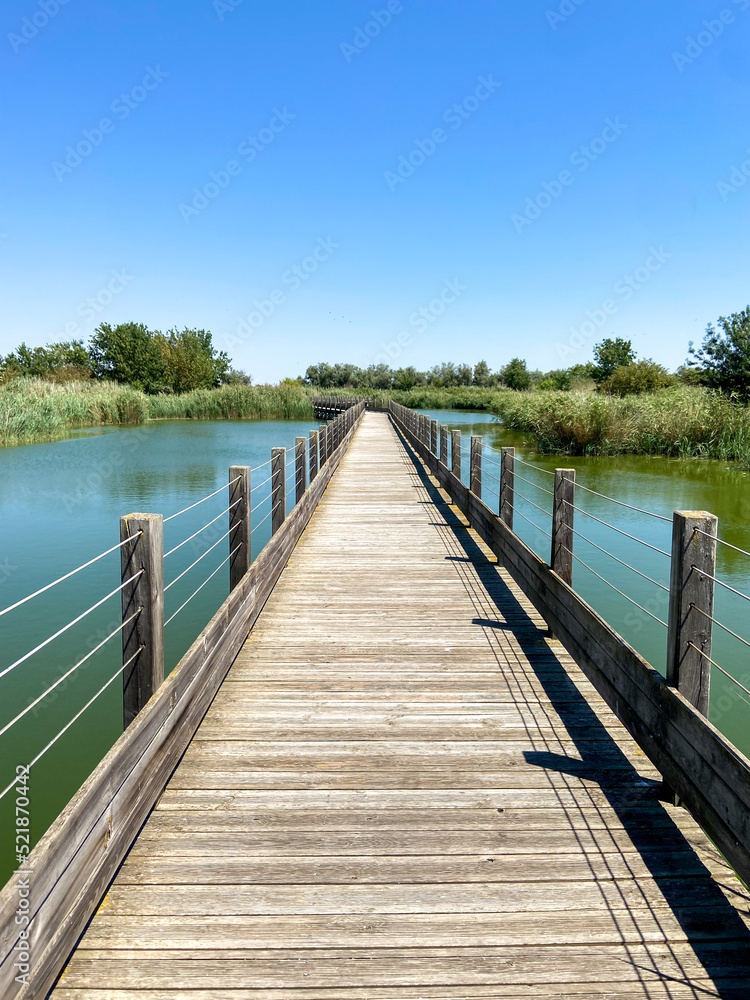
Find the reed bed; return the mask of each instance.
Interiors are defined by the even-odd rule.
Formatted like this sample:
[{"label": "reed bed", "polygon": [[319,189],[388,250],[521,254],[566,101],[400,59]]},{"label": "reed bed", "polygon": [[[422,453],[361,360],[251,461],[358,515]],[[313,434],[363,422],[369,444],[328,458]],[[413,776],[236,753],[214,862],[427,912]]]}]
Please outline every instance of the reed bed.
[{"label": "reed bed", "polygon": [[737,462],[750,469],[750,409],[704,388],[681,385],[654,393],[620,397],[593,392],[487,390],[479,387],[447,388],[422,387],[407,391],[330,390],[332,395],[360,395],[386,402],[389,398],[406,406],[419,409],[462,409],[485,410],[498,416],[507,427],[528,433],[532,442],[541,452],[577,455],[656,454],[684,457],[708,457]]},{"label": "reed bed", "polygon": [[508,427],[533,433],[540,451],[578,455],[657,454],[685,457],[708,457],[737,461],[750,468],[750,409],[699,387],[680,386],[648,395],[617,397],[594,393],[556,392],[549,391],[520,393],[508,391],[497,393],[490,408]]},{"label": "reed bed", "polygon": [[109,383],[86,382],[58,384],[36,379],[17,379],[0,386],[0,447],[54,441],[65,437],[74,429],[107,425],[135,425],[154,419],[313,419],[313,410],[308,396],[297,386],[256,386],[228,385],[212,390],[197,390],[188,394],[169,396],[149,396],[130,387]]}]

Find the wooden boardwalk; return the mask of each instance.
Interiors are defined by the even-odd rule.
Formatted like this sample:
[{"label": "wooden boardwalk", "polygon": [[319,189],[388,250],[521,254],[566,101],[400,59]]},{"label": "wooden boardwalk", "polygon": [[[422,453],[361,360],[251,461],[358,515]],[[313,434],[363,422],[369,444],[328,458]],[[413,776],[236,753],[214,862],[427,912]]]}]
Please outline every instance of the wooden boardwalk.
[{"label": "wooden boardwalk", "polygon": [[620,998],[750,998],[750,945],[743,888],[686,813],[657,801],[658,775],[557,642],[548,638],[539,615],[411,456],[384,414],[368,414],[240,655],[52,993],[56,1000],[300,998]]}]

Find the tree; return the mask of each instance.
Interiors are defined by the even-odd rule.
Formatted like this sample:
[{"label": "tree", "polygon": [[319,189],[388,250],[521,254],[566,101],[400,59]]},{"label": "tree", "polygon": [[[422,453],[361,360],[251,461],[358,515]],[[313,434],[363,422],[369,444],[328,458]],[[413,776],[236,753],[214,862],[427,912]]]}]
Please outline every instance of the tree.
[{"label": "tree", "polygon": [[745,310],[718,319],[718,330],[712,324],[708,325],[702,346],[696,350],[691,342],[689,352],[691,358],[688,366],[699,369],[703,383],[746,403],[750,401],[750,305]]},{"label": "tree", "polygon": [[94,331],[89,348],[94,373],[98,378],[107,379],[129,384],[148,393],[156,393],[166,388],[167,370],[160,343],[144,324],[129,322],[113,326],[104,322]]},{"label": "tree", "polygon": [[474,367],[472,381],[473,385],[481,387],[488,387],[491,383],[491,374],[490,369],[486,361],[480,360]]},{"label": "tree", "polygon": [[521,391],[529,388],[531,384],[531,377],[528,371],[526,361],[519,358],[513,358],[502,370],[503,383],[509,388]]},{"label": "tree", "polygon": [[653,392],[674,385],[676,380],[663,366],[650,359],[643,359],[617,368],[610,377],[600,384],[600,389],[613,395],[622,396]]},{"label": "tree", "polygon": [[166,387],[174,393],[182,393],[201,388],[214,388],[227,381],[231,365],[227,353],[214,350],[210,331],[185,328],[181,331],[174,329],[168,331],[166,335],[155,333],[154,338],[159,347],[164,364],[164,379]]},{"label": "tree", "polygon": [[615,339],[606,338],[593,348],[593,352],[596,363],[592,372],[592,377],[598,385],[610,377],[617,368],[628,365],[635,361],[636,355],[632,348],[632,342],[619,337]]},{"label": "tree", "polygon": [[55,342],[44,347],[29,348],[24,342],[4,359],[4,367],[7,375],[11,377],[36,377],[58,382],[89,379],[91,375],[90,357],[82,341]]},{"label": "tree", "polygon": [[410,390],[417,386],[424,385],[425,381],[425,375],[417,370],[412,366],[399,369],[393,373],[393,384],[395,389],[402,390]]}]

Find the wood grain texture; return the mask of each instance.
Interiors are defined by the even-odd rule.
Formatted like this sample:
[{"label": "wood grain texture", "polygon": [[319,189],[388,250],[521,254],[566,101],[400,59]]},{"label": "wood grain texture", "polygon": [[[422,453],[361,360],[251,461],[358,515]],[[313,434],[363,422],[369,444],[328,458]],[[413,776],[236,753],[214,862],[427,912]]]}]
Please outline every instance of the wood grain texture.
[{"label": "wood grain texture", "polygon": [[386,415],[368,413],[287,563],[251,632],[53,991],[54,1000],[217,1000],[228,995],[235,1000],[394,1000],[483,998],[695,1000],[699,996],[739,998],[750,973],[745,893],[741,885],[689,815],[659,801],[660,775],[559,642],[548,638],[546,621],[400,441]]}]

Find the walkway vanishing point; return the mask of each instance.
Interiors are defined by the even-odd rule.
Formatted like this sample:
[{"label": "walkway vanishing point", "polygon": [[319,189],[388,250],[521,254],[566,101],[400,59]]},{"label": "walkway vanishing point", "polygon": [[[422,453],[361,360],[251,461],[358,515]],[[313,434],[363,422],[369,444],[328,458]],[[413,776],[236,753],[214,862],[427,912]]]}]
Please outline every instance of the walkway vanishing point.
[{"label": "walkway vanishing point", "polygon": [[385,413],[367,413],[244,645],[68,962],[52,994],[54,1000],[220,1000],[324,1000],[426,998],[665,998],[750,998],[748,893],[686,810],[660,802],[660,775],[544,623],[539,613],[429,473],[405,434]]}]

